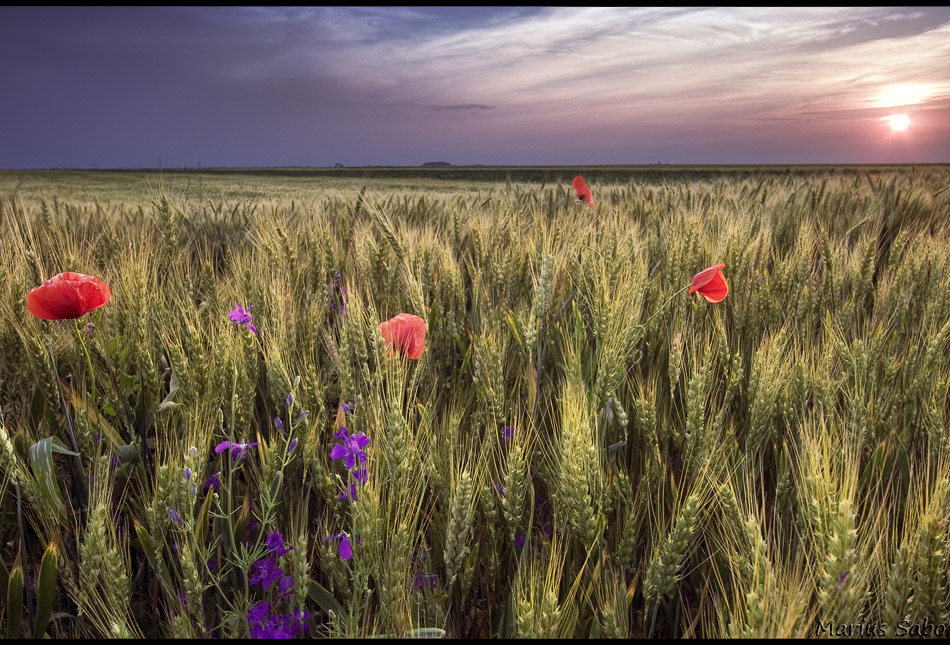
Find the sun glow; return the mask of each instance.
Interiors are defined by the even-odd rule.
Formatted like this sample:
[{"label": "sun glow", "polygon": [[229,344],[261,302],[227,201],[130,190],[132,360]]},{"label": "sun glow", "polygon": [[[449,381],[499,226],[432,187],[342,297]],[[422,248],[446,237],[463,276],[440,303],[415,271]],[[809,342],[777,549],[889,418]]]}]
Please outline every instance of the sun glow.
[{"label": "sun glow", "polygon": [[927,100],[932,94],[930,88],[920,85],[894,85],[886,88],[879,94],[874,106],[884,108],[909,105],[917,105]]},{"label": "sun glow", "polygon": [[901,114],[896,114],[885,117],[893,131],[898,132],[906,130],[911,122],[908,116]]}]

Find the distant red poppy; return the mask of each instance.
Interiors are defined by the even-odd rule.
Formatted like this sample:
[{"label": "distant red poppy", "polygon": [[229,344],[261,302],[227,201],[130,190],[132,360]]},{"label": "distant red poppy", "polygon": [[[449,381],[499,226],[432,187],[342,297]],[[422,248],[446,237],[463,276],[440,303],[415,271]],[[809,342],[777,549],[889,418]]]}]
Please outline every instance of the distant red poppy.
[{"label": "distant red poppy", "polygon": [[39,318],[47,320],[75,319],[107,303],[111,295],[109,286],[96,277],[72,272],[64,272],[57,275],[31,290],[28,295],[27,304],[28,310]]},{"label": "distant red poppy", "polygon": [[577,176],[572,180],[572,185],[578,195],[578,199],[585,202],[589,206],[593,206],[593,199],[592,194],[585,182],[582,176]]},{"label": "distant red poppy", "polygon": [[715,303],[722,301],[728,293],[729,288],[721,269],[725,267],[724,262],[708,268],[695,275],[692,280],[689,290],[690,295],[697,291],[708,301]]},{"label": "distant red poppy", "polygon": [[413,314],[401,313],[387,321],[380,323],[379,327],[385,343],[393,346],[393,353],[397,350],[414,360],[418,360],[422,356],[425,346],[426,323],[423,319]]}]

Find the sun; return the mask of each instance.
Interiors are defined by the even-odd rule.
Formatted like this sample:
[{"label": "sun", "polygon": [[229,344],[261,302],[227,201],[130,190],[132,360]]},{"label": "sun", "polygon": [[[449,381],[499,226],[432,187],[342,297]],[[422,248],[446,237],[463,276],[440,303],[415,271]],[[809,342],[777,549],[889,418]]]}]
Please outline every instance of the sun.
[{"label": "sun", "polygon": [[898,132],[906,130],[912,121],[904,114],[896,114],[885,117],[893,131]]}]

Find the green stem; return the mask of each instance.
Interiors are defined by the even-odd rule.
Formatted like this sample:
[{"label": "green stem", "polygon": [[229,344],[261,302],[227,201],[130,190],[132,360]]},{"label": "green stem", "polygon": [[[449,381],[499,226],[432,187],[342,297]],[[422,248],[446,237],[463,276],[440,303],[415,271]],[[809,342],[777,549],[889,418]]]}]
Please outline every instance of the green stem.
[{"label": "green stem", "polygon": [[[91,381],[91,396],[94,401],[98,398],[97,393],[95,373],[92,366],[91,356],[80,331],[78,321],[74,319],[74,328],[76,336],[78,340],[84,356],[86,360],[86,365]],[[98,414],[99,410],[98,405],[96,405],[96,411]]]},{"label": "green stem", "polygon": [[59,379],[57,367],[50,343],[47,339],[46,345],[52,371],[52,376],[55,382],[60,399],[61,409],[66,421],[69,438],[72,449],[76,454],[72,462],[72,471],[75,487],[79,496],[82,508],[86,506],[88,501],[88,494],[85,486],[87,482],[78,444],[76,439],[74,427],[62,389]]},{"label": "green stem", "polygon": [[648,323],[660,313],[680,294],[690,288],[690,285],[687,285],[673,294],[672,296],[645,321],[638,326],[645,328]]}]

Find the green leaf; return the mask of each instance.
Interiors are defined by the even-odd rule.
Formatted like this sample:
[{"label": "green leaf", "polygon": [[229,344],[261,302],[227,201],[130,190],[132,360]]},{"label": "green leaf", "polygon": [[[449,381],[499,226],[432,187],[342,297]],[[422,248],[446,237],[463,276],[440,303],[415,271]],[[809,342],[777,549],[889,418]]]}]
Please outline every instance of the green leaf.
[{"label": "green leaf", "polygon": [[53,460],[54,442],[52,437],[48,437],[37,442],[29,448],[32,471],[47,507],[56,513],[58,522],[62,525],[66,520],[66,507],[64,503],[56,475],[55,465]]},{"label": "green leaf", "polygon": [[338,621],[344,623],[347,621],[347,614],[343,607],[327,589],[311,578],[310,585],[309,596],[324,612],[328,613],[332,611],[336,614]]},{"label": "green leaf", "polygon": [[51,442],[52,448],[52,452],[62,454],[73,456],[77,456],[80,454],[67,448],[63,442],[57,437],[50,437],[48,438]]},{"label": "green leaf", "polygon": [[98,430],[100,434],[111,442],[113,449],[125,444],[125,442],[119,434],[95,408],[95,406],[88,405],[86,399],[66,382],[61,380],[61,387],[66,398],[75,410],[85,410],[89,420]]},{"label": "green leaf", "polygon": [[133,518],[134,528],[140,544],[145,555],[148,561],[164,589],[171,599],[177,600],[177,594],[171,582],[170,576],[164,561],[158,552],[146,528]]},{"label": "green leaf", "polygon": [[52,542],[47,548],[41,561],[37,587],[37,603],[36,614],[33,631],[33,639],[39,639],[45,634],[51,617],[56,594],[58,551],[56,543]]},{"label": "green leaf", "polygon": [[6,638],[19,638],[24,605],[23,586],[23,573],[21,565],[16,565],[10,573],[7,589],[6,603],[7,607],[7,627]]}]

